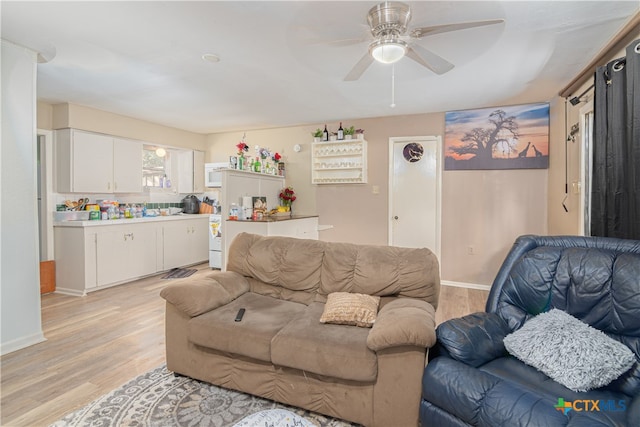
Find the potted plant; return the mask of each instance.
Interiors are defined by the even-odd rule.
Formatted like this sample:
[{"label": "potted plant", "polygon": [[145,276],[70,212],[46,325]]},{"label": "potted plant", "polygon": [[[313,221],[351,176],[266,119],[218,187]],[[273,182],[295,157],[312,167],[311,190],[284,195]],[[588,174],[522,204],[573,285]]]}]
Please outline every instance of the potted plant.
[{"label": "potted plant", "polygon": [[311,133],[314,139],[314,142],[320,142],[323,135],[323,131],[322,130],[318,128],[317,130]]},{"label": "potted plant", "polygon": [[360,140],[364,138],[364,129],[356,129],[355,132],[357,139],[361,139]]},{"label": "potted plant", "polygon": [[344,130],[344,135],[346,140],[351,140],[356,131],[354,126],[350,126],[352,127],[346,128]]}]

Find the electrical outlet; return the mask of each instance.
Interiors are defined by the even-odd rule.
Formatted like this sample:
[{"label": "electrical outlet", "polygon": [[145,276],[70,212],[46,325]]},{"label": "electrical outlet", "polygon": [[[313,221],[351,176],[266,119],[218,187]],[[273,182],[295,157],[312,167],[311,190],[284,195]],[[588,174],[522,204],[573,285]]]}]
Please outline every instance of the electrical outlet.
[{"label": "electrical outlet", "polygon": [[380,187],[377,185],[373,185],[372,188],[372,193],[375,194],[379,194],[380,192]]},{"label": "electrical outlet", "polygon": [[470,246],[467,247],[467,251],[468,255],[474,255],[476,254],[475,249],[475,247],[470,245]]}]

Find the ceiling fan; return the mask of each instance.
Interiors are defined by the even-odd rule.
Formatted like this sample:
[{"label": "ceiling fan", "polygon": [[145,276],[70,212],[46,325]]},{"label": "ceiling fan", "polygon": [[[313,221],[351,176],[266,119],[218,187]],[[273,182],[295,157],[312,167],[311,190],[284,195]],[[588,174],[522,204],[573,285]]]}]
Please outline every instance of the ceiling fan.
[{"label": "ceiling fan", "polygon": [[374,39],[370,42],[368,51],[356,64],[343,80],[350,81],[357,80],[374,61],[390,64],[395,62],[406,56],[437,74],[443,74],[453,69],[454,65],[443,58],[414,42],[425,37],[437,34],[465,29],[501,23],[505,20],[500,19],[455,23],[416,28],[407,33],[407,28],[412,16],[409,5],[399,2],[390,2],[386,1],[371,8],[368,13],[367,18]]}]

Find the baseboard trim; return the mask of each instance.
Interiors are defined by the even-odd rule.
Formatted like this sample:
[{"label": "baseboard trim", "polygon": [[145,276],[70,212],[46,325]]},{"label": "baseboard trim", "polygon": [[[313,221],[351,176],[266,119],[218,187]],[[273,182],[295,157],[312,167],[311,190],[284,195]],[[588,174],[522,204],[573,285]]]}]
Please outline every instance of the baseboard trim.
[{"label": "baseboard trim", "polygon": [[40,332],[24,337],[16,339],[6,343],[2,343],[0,346],[0,355],[4,356],[5,355],[24,348],[46,341],[46,339],[41,331]]},{"label": "baseboard trim", "polygon": [[478,284],[462,282],[460,282],[441,280],[441,285],[454,287],[458,287],[471,289],[475,289],[489,291],[491,287],[490,285]]},{"label": "baseboard trim", "polygon": [[75,289],[61,287],[57,287],[54,293],[72,296],[86,296],[86,293],[82,291],[79,291]]}]

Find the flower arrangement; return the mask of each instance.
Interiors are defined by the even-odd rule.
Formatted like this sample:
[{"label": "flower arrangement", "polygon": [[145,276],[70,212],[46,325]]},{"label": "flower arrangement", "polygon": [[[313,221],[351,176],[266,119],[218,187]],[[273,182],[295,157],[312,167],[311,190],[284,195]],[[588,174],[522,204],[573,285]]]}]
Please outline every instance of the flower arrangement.
[{"label": "flower arrangement", "polygon": [[282,158],[280,154],[276,152],[272,155],[272,159],[275,163],[279,163],[281,158]]},{"label": "flower arrangement", "polygon": [[289,210],[291,209],[291,205],[296,199],[295,193],[292,187],[290,186],[281,190],[279,197],[281,206],[285,207]]},{"label": "flower arrangement", "polygon": [[244,141],[240,141],[236,146],[238,150],[238,154],[239,156],[243,156],[245,152],[248,152],[249,148],[249,147]]},{"label": "flower arrangement", "polygon": [[356,129],[355,132],[355,134],[364,134],[364,129]]},{"label": "flower arrangement", "polygon": [[256,148],[257,155],[263,160],[268,159],[266,158],[270,157],[270,152],[268,148],[262,147],[262,148],[256,145],[255,150]]}]

